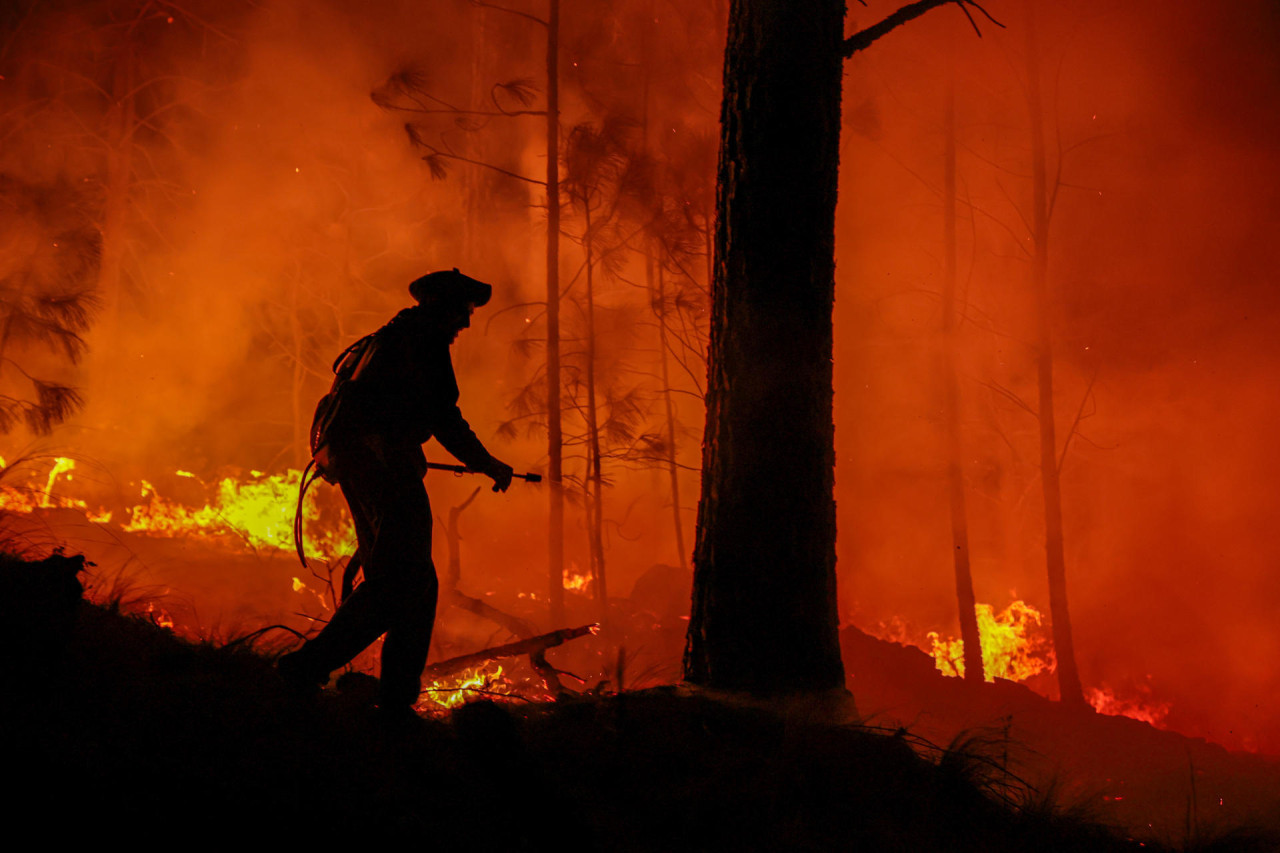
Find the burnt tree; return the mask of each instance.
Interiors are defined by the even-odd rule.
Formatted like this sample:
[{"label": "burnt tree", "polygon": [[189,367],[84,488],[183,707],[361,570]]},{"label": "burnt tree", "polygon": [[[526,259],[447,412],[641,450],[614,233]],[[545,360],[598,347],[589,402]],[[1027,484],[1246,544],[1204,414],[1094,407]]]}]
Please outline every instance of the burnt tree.
[{"label": "burnt tree", "polygon": [[921,0],[846,40],[843,36],[844,0],[733,0],[730,5],[722,106],[703,474],[694,557],[694,590],[685,657],[685,678],[698,685],[758,692],[810,691],[844,687],[845,677],[838,644],[835,566],[833,379],[834,224],[837,194],[842,60],[908,20],[948,2],[979,8],[965,0]]}]

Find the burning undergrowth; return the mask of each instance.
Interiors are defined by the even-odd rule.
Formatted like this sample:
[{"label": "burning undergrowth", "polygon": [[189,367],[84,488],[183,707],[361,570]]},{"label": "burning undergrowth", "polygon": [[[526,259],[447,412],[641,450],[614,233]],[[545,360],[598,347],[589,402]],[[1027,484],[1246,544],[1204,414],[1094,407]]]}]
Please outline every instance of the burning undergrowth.
[{"label": "burning undergrowth", "polygon": [[[269,475],[257,470],[206,480],[180,469],[162,480],[104,484],[94,467],[59,455],[20,458],[0,471],[0,510],[11,549],[37,556],[71,543],[93,558],[87,595],[93,601],[121,609],[195,642],[264,636],[284,645],[315,632],[331,615],[340,599],[354,542],[349,518],[335,490],[309,489],[302,507],[308,563],[304,568],[295,557],[293,530],[300,472]],[[644,685],[673,680],[677,676],[679,637],[684,625],[664,591],[614,603],[609,638],[597,637],[596,615],[584,583],[580,592],[570,582],[569,626],[546,626],[545,604],[536,593],[499,594],[492,588],[475,590],[477,580],[462,578],[457,507],[437,537],[447,552],[436,558],[443,585],[430,665],[424,676],[419,712],[434,713],[482,696],[521,702],[550,700],[561,694],[596,690],[602,685]],[[350,673],[378,672],[381,640],[351,663]],[[556,648],[554,664],[545,656]]]},{"label": "burning undergrowth", "polygon": [[[191,639],[253,631],[267,622],[301,635],[312,631],[331,615],[354,539],[348,516],[333,492],[311,489],[302,506],[309,569],[293,564],[293,526],[300,471],[272,475],[256,470],[206,479],[184,470],[172,471],[157,485],[145,479],[104,488],[93,468],[66,456],[41,456],[16,460],[0,475],[0,510],[22,519],[54,518],[65,535],[69,515],[114,543],[168,564],[167,550],[180,546],[185,565],[181,572],[163,571],[143,585],[149,571],[135,562],[116,571],[115,581],[148,586],[132,609]],[[477,695],[504,696],[523,701],[543,701],[564,689],[586,690],[599,683],[630,679],[650,684],[677,679],[687,579],[674,570],[646,576],[680,590],[674,597],[661,590],[625,603],[611,643],[592,643],[588,654],[571,654],[573,672],[563,681],[527,664],[479,660],[456,671],[427,677],[420,710],[454,707]],[[438,537],[449,545],[449,557],[439,560],[447,587],[442,602],[441,630],[432,657],[437,662],[510,640],[529,639],[539,632],[532,626],[545,620],[539,595],[531,591],[495,597],[493,589],[471,598],[457,589],[457,531],[447,529]],[[1017,597],[1000,611],[988,604],[977,605],[985,679],[1022,683],[1048,697],[1056,697],[1052,644],[1044,613]],[[1171,710],[1168,702],[1154,698],[1148,683],[1090,688],[1085,697],[1096,711],[1161,725]],[[909,643],[928,652],[942,676],[964,677],[963,641],[935,631],[922,632],[899,618],[879,625],[874,633],[886,640]],[[254,595],[256,607],[215,616],[212,624],[200,618],[196,602],[220,601],[224,594],[206,584],[252,588],[236,578],[251,574],[259,590],[273,581],[271,595]],[[566,575],[566,589],[583,603],[591,599],[590,577],[574,564]],[[377,672],[379,645],[355,661],[357,672]],[[590,622],[590,611],[580,605],[575,616]],[[111,584],[99,580],[100,590],[111,598]],[[201,561],[212,561],[209,572],[199,570]]]}]

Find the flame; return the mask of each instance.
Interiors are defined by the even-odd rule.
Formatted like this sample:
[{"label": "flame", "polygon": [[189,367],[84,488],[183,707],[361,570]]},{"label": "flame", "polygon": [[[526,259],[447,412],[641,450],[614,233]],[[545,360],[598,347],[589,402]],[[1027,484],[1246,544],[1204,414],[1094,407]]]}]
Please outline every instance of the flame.
[{"label": "flame", "polygon": [[176,623],[172,616],[166,611],[157,607],[154,602],[148,602],[144,614],[154,625],[174,631]]},{"label": "flame", "polygon": [[592,579],[588,573],[583,573],[576,562],[571,562],[570,566],[565,577],[565,589],[571,591],[585,594],[589,592],[592,583]]},{"label": "flame", "polygon": [[[57,457],[54,465],[50,471],[41,501],[41,507],[48,508],[53,506],[52,490],[59,474],[69,472],[75,468],[75,460],[65,457]],[[71,480],[71,475],[68,473],[67,480]]]},{"label": "flame", "polygon": [[[156,486],[146,478],[139,481],[137,502],[125,511],[124,532],[178,538],[192,537],[209,541],[237,537],[252,548],[293,549],[293,520],[302,473],[292,468],[272,476],[255,470],[246,481],[226,476],[203,506],[195,507],[162,496]],[[29,473],[26,484],[0,486],[0,510],[27,514],[56,507],[80,508],[93,523],[110,524],[114,514],[102,508],[94,509],[86,499],[65,494],[54,495],[55,484],[70,485],[76,464],[72,458],[56,457],[41,486],[31,481],[35,475]],[[311,522],[305,540],[307,555],[318,558],[334,558],[355,551],[354,529],[348,520],[318,525],[319,511],[314,493],[308,492],[302,508],[305,521]],[[200,481],[193,473],[179,469],[175,476]],[[5,473],[12,470],[0,458],[0,466]]]},{"label": "flame", "polygon": [[[54,463],[45,480],[43,487],[32,485],[28,475],[28,483],[22,486],[6,485],[0,488],[0,511],[31,514],[39,510],[60,507],[69,507],[82,510],[90,520],[96,523],[110,523],[113,513],[102,509],[92,510],[85,500],[64,496],[54,496],[53,489],[59,475],[66,472],[65,482],[72,482],[72,477],[69,472],[76,468],[75,460],[67,457],[54,457]],[[8,475],[17,468],[12,467],[0,456],[0,476]]]},{"label": "flame", "polygon": [[429,712],[457,708],[475,697],[479,691],[489,695],[515,695],[515,687],[504,675],[503,666],[492,662],[487,662],[476,667],[435,680],[424,686],[422,691],[423,697],[416,706],[418,710]]},{"label": "flame", "polygon": [[[1050,643],[1038,630],[1043,623],[1043,615],[1032,606],[1020,600],[1016,600],[997,615],[990,604],[980,604],[976,606],[986,681],[994,681],[996,677],[1016,681],[1023,681],[1039,673],[1052,671],[1055,665]],[[964,641],[957,638],[942,640],[937,632],[929,632],[936,668],[946,676],[964,676]]]},{"label": "flame", "polygon": [[[976,605],[986,681],[994,681],[996,677],[1022,682],[1035,675],[1053,671],[1055,663],[1050,641],[1039,632],[1045,618],[1037,609],[1020,600],[1016,600],[998,615],[988,603]],[[1097,713],[1114,716],[1125,716],[1160,727],[1170,711],[1171,702],[1152,700],[1150,686],[1139,685],[1135,695],[1125,697],[1106,685],[1085,690],[1085,698]],[[946,676],[964,676],[963,640],[954,638],[943,640],[937,632],[929,632],[936,668]]]},{"label": "flame", "polygon": [[[289,468],[284,474],[270,475],[252,471],[253,479],[242,482],[228,476],[220,482],[213,500],[197,509],[163,498],[149,481],[142,480],[141,496],[145,501],[130,509],[130,519],[123,529],[129,532],[175,537],[190,536],[212,538],[237,535],[253,548],[293,548],[293,520],[301,472]],[[352,527],[345,523],[336,527],[307,531],[306,548],[308,556],[321,557],[354,551],[355,540]],[[313,494],[308,493],[303,506],[304,519],[315,521],[318,513]]]},{"label": "flame", "polygon": [[1097,713],[1112,716],[1124,716],[1145,722],[1153,726],[1160,727],[1168,716],[1172,706],[1172,702],[1155,700],[1151,698],[1149,686],[1143,685],[1138,686],[1138,696],[1122,697],[1106,685],[1097,688],[1085,688],[1085,698]]}]

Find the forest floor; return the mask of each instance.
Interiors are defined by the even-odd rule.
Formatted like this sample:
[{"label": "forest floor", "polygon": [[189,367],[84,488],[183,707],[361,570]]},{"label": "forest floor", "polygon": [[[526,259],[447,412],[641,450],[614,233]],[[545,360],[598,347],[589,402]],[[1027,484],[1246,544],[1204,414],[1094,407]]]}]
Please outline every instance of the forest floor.
[{"label": "forest floor", "polygon": [[907,727],[914,735],[943,744],[958,738],[985,740],[1000,757],[1000,765],[1039,791],[1054,790],[1057,798],[1122,831],[1186,848],[1238,833],[1248,826],[1252,835],[1280,839],[1280,758],[1229,750],[1215,743],[1155,727],[1140,720],[1072,709],[1042,696],[1023,684],[1002,680],[977,685],[938,673],[933,658],[916,647],[883,641],[848,625],[841,633],[842,654],[864,724]]},{"label": "forest floor", "polygon": [[674,686],[525,705],[478,701],[438,717],[384,721],[357,692],[298,696],[277,677],[271,658],[242,643],[194,643],[144,618],[82,601],[74,559],[55,557],[37,564],[0,558],[0,621],[11,656],[0,708],[8,788],[3,811],[11,830],[30,827],[65,841],[99,841],[114,834],[171,843],[248,839],[261,843],[388,839],[467,849],[756,850],[1052,851],[1274,849],[1262,834],[1217,830],[1177,840],[1131,837],[1092,820],[1053,788],[1030,789],[1011,773],[994,741],[978,735],[941,749],[904,729],[878,729],[838,715],[838,702],[752,701]]}]

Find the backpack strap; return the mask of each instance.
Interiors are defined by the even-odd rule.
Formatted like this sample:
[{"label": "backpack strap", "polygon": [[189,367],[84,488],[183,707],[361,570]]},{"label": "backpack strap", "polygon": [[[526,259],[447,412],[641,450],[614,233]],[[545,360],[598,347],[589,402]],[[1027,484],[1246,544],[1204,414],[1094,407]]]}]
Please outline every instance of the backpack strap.
[{"label": "backpack strap", "polygon": [[377,332],[361,337],[341,352],[333,364],[334,379],[329,392],[318,402],[309,434],[309,445],[312,457],[302,475],[294,521],[295,546],[303,567],[307,567],[303,537],[303,505],[306,492],[318,477],[334,483],[333,474],[329,468],[328,431],[337,415],[348,384],[358,379],[376,350]]}]

